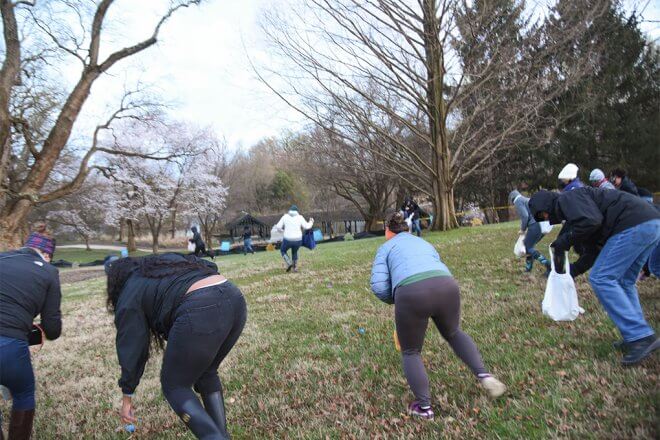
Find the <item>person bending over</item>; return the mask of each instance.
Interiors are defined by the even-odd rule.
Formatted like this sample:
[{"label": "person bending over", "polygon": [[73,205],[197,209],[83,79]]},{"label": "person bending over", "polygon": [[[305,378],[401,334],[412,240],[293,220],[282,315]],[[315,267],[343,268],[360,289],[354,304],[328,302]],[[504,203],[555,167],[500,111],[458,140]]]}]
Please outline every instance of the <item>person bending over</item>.
[{"label": "person bending over", "polygon": [[371,277],[371,289],[381,301],[395,305],[395,318],[396,330],[401,348],[403,371],[416,400],[408,405],[408,414],[430,420],[435,416],[432,409],[428,377],[420,355],[429,318],[431,318],[444,339],[448,342],[456,354],[470,369],[490,396],[494,398],[501,396],[506,390],[505,385],[491,375],[484,365],[478,349],[474,341],[460,329],[460,293],[458,285],[432,245],[424,240],[409,233],[403,214],[397,211],[387,222],[387,235],[392,237],[378,249],[373,265]]},{"label": "person bending over", "polygon": [[[553,224],[565,223],[558,237],[551,245],[560,260],[571,247],[582,245],[595,250],[602,245],[589,275],[589,280],[596,295],[624,339],[614,345],[628,351],[622,360],[622,365],[633,365],[640,362],[660,347],[660,339],[656,338],[655,332],[645,319],[636,288],[636,281],[641,268],[660,241],[660,214],[654,207],[637,197],[622,191],[604,190],[584,187],[563,194],[541,191],[533,195],[529,203],[530,209],[537,221],[548,220]],[[556,267],[563,267],[563,261],[559,261]]]},{"label": "person bending over", "polygon": [[[121,418],[124,423],[132,423],[136,420],[133,412],[132,397],[139,382],[150,354],[150,341],[154,340],[162,348],[166,339],[161,372],[161,383],[164,396],[174,411],[198,438],[212,440],[229,438],[226,423],[222,386],[217,370],[238,339],[245,325],[247,313],[245,300],[237,287],[218,273],[214,263],[191,256],[170,253],[137,258],[125,258],[106,262],[108,305],[115,318],[116,333],[116,345],[121,372],[119,382],[123,395]],[[193,388],[201,395],[202,404],[194,393]]]},{"label": "person bending over", "polygon": [[549,274],[551,266],[549,261],[537,250],[535,249],[535,245],[542,240],[545,235],[542,232],[539,222],[535,221],[529,210],[529,198],[522,196],[519,191],[514,190],[509,194],[509,198],[514,205],[519,216],[521,224],[519,233],[525,236],[524,241],[526,252],[526,257],[525,272],[531,272],[533,265],[533,261],[537,260],[545,267],[546,275]]},{"label": "person bending over", "polygon": [[[55,340],[60,336],[62,327],[61,314],[61,296],[59,274],[57,268],[50,264],[56,245],[43,226],[31,234],[23,247],[17,250],[0,253],[0,384],[9,389],[13,398],[8,434],[10,440],[30,439],[35,411],[35,380],[28,347],[33,334],[40,340],[43,332],[48,340]],[[41,316],[40,328],[33,326],[33,320],[37,315]]]}]

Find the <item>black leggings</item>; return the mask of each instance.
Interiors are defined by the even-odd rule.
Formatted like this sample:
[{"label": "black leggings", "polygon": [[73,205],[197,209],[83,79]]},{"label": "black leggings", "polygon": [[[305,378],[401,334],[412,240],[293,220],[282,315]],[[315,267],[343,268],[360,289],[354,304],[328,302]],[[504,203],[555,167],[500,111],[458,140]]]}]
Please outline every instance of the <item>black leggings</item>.
[{"label": "black leggings", "polygon": [[401,347],[403,370],[410,387],[420,404],[429,406],[430,400],[429,380],[421,358],[421,353],[429,318],[431,318],[443,337],[449,344],[457,355],[472,371],[476,375],[487,373],[479,352],[473,340],[460,329],[460,294],[458,284],[451,276],[430,278],[397,288],[395,294],[395,317],[397,333]]},{"label": "black leggings", "polygon": [[172,408],[190,428],[198,438],[212,439],[221,438],[218,428],[211,417],[207,414],[199,400],[192,390],[193,386],[202,396],[223,390],[217,371],[219,366],[237,341],[245,325],[247,313],[246,304],[242,294],[236,286],[228,281],[222,284],[203,288],[190,293],[175,311],[174,322],[169,334],[161,371],[161,382],[164,395]]}]

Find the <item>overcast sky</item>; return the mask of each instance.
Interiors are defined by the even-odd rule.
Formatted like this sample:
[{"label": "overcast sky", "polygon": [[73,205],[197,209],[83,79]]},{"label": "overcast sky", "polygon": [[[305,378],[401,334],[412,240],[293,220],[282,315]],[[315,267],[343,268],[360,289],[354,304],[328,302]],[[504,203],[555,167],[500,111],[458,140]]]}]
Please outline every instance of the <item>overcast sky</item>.
[{"label": "overcast sky", "polygon": [[[270,57],[259,28],[259,22],[265,8],[276,8],[289,0],[207,0],[200,6],[180,11],[163,27],[158,45],[138,55],[114,65],[110,73],[96,83],[77,128],[81,136],[119,101],[124,83],[130,86],[139,81],[149,84],[172,105],[171,115],[202,125],[212,125],[220,136],[224,136],[232,149],[247,148],[263,137],[276,135],[287,129],[297,129],[302,119],[265,88],[256,78],[250,67],[249,57],[259,65],[268,64]],[[106,51],[142,39],[152,31],[157,9],[166,2],[121,0],[111,10],[109,30],[113,40],[105,44]],[[639,2],[625,1],[627,8],[636,3],[645,8],[643,29],[657,41],[660,36],[660,1]],[[70,70],[66,69],[63,73],[67,81],[73,83],[79,75],[79,66],[73,64]]]}]

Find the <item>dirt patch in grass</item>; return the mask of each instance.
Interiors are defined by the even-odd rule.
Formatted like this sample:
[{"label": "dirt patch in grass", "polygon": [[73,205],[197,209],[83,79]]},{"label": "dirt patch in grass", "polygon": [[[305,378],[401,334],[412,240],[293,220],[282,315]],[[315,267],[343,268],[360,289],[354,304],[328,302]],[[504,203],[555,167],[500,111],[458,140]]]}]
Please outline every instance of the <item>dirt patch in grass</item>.
[{"label": "dirt patch in grass", "polygon": [[60,271],[60,280],[61,284],[67,284],[76,283],[93,279],[106,276],[103,268],[102,266],[98,268],[80,269],[73,269],[64,271]]}]

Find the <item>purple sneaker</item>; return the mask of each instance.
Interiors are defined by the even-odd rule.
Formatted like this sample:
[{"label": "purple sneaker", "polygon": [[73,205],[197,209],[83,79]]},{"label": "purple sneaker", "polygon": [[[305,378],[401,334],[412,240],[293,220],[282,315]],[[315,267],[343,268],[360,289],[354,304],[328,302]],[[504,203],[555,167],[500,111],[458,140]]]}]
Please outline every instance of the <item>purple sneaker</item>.
[{"label": "purple sneaker", "polygon": [[408,405],[408,415],[419,417],[428,420],[432,420],[434,417],[434,413],[430,405],[427,407],[422,407],[418,401],[414,401]]}]

